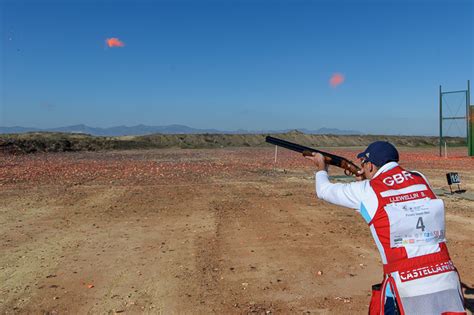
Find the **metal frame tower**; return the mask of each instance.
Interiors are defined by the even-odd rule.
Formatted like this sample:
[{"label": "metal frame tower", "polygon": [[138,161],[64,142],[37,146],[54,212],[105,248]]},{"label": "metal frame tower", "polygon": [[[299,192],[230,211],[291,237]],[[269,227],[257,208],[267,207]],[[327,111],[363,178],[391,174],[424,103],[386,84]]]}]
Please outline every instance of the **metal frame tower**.
[{"label": "metal frame tower", "polygon": [[[448,120],[466,120],[466,133],[468,149],[468,156],[474,156],[474,125],[473,121],[474,117],[474,106],[470,106],[470,82],[468,79],[467,84],[467,90],[447,91],[442,91],[441,84],[439,87],[439,155],[442,156],[443,136],[443,121]],[[452,94],[454,93],[465,93],[466,106],[465,109],[466,111],[464,116],[443,116],[443,96],[448,94]]]}]

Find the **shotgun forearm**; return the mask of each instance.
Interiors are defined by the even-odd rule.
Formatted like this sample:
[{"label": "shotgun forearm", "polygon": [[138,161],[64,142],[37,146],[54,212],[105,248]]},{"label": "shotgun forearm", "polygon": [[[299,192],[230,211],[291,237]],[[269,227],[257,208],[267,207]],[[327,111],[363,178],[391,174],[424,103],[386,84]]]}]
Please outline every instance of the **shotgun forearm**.
[{"label": "shotgun forearm", "polygon": [[314,152],[322,154],[325,158],[328,164],[340,167],[344,169],[346,174],[355,175],[360,171],[360,168],[352,162],[343,157],[329,153],[319,150],[304,146],[274,137],[268,136],[266,138],[266,142],[282,147],[301,153],[304,155],[310,155]]}]

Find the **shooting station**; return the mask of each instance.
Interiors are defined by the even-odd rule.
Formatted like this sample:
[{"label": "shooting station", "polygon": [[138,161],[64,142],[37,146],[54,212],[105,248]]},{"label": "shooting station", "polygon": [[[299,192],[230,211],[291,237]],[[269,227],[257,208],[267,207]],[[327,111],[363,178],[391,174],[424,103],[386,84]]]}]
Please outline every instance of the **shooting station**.
[{"label": "shooting station", "polygon": [[468,156],[474,156],[474,106],[470,104],[470,81],[467,80],[467,90],[447,91],[443,91],[441,84],[439,87],[439,156],[443,156],[443,149],[446,159],[448,156],[448,149],[450,142],[454,143],[454,145],[458,145],[455,141],[449,141],[455,138],[466,138],[465,144],[468,150]]},{"label": "shooting station", "polygon": [[[466,192],[466,190],[461,188],[460,183],[461,185],[461,180],[459,174],[456,172],[451,172],[446,174],[447,180],[450,190],[451,194],[456,193],[462,193]],[[457,189],[453,190],[452,185],[457,185]]]}]

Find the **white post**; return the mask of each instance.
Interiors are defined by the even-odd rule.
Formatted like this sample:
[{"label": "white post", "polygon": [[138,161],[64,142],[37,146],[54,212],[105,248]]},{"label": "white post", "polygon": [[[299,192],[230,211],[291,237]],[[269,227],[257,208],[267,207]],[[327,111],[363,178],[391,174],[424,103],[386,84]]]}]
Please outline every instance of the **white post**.
[{"label": "white post", "polygon": [[278,150],[278,146],[275,146],[275,150],[274,161],[275,165],[277,162],[277,156]]},{"label": "white post", "polygon": [[444,145],[445,143],[445,158],[447,159],[448,158],[447,145],[447,141],[445,141]]}]

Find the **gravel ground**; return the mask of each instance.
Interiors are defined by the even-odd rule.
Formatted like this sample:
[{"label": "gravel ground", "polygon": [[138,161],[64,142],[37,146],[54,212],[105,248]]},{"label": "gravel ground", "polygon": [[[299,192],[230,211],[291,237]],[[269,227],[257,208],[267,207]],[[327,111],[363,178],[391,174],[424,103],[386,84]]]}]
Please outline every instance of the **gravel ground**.
[{"label": "gravel ground", "polygon": [[[296,154],[282,149],[275,165],[273,148],[236,148],[191,150],[178,149],[0,155],[0,312],[5,314],[28,313],[45,314],[78,313],[228,313],[367,314],[371,284],[380,281],[382,273],[379,256],[366,225],[356,212],[318,201],[314,195],[313,169],[310,163]],[[447,231],[451,255],[467,288],[468,306],[472,311],[474,279],[472,271],[474,219],[472,210],[474,202],[459,195],[444,194],[447,207]],[[462,149],[452,150],[450,159],[436,157],[436,149],[401,148],[402,165],[425,173],[435,189],[447,191],[445,172],[458,171],[464,188],[474,192],[474,159],[463,156]],[[331,152],[353,158],[362,148],[339,148]],[[337,180],[344,181],[341,170],[331,169]]]}]

